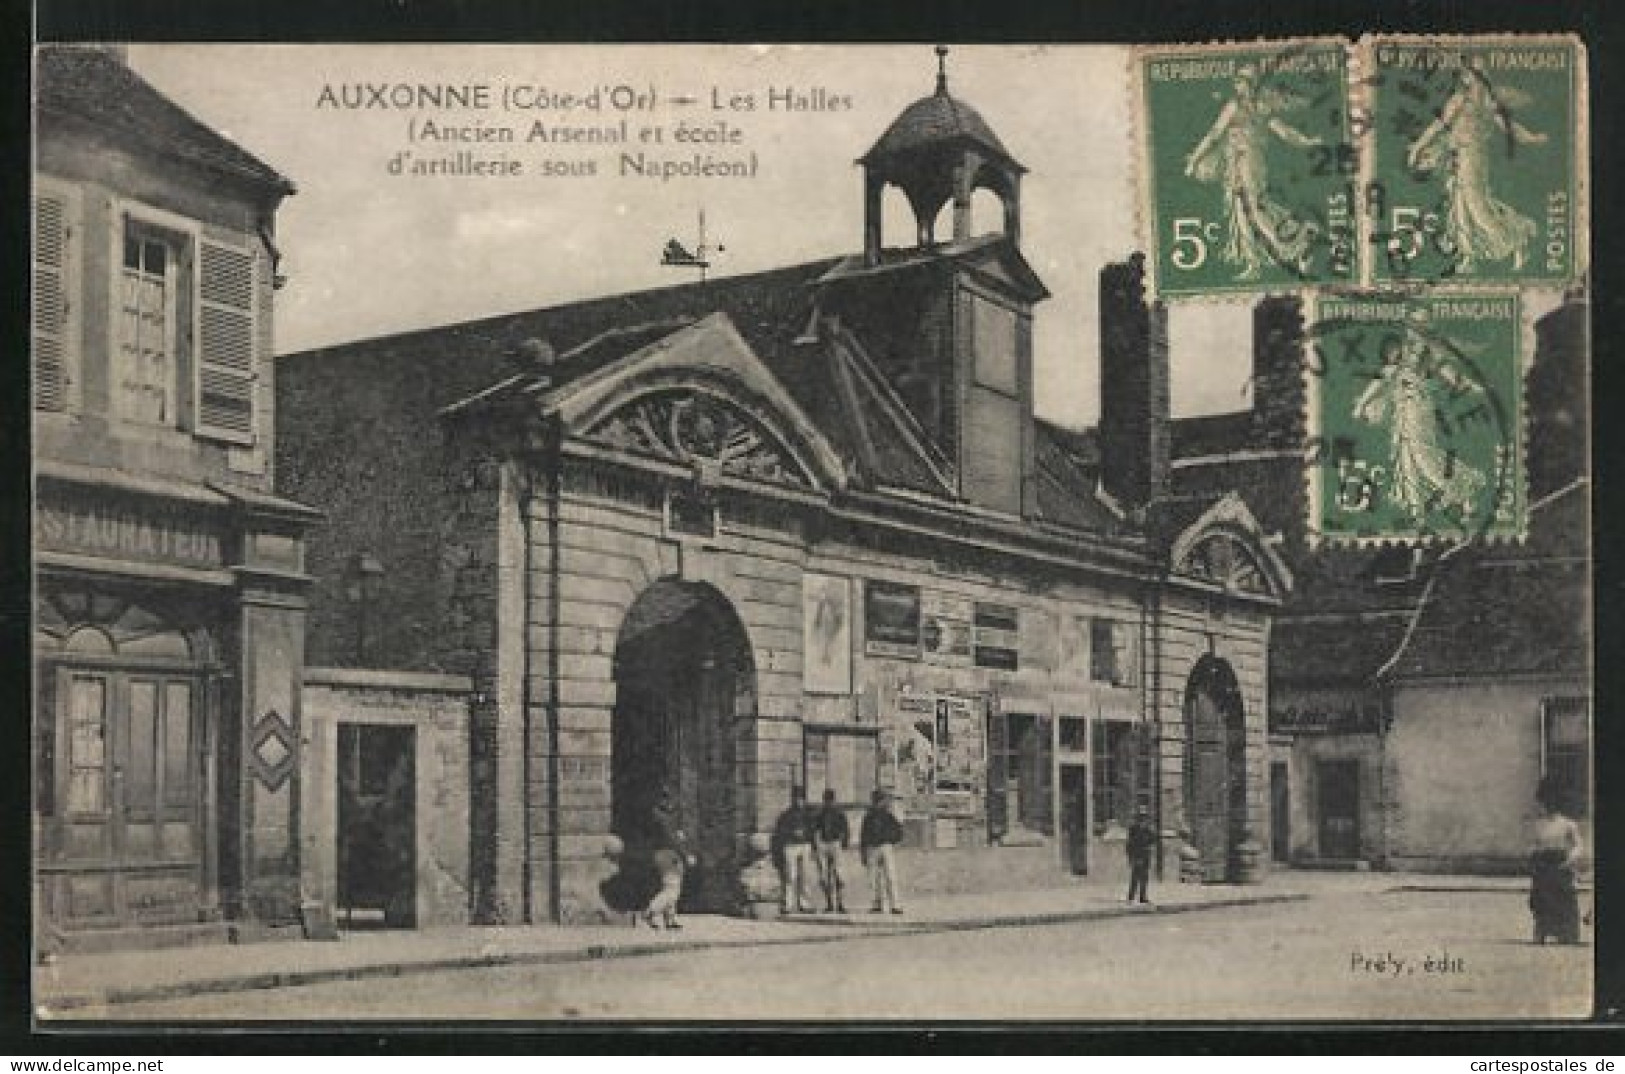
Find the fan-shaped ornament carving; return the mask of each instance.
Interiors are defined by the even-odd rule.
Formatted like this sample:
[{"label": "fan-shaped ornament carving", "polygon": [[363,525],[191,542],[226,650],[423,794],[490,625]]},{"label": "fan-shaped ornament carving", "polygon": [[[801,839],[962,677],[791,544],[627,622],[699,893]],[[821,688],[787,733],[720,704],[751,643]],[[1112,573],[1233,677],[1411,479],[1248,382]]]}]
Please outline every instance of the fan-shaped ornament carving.
[{"label": "fan-shaped ornament carving", "polygon": [[612,446],[708,471],[781,484],[806,486],[810,483],[801,467],[766,429],[738,408],[717,397],[698,392],[674,391],[649,394],[614,412],[587,432],[589,437]]},{"label": "fan-shaped ornament carving", "polygon": [[1198,541],[1177,568],[1178,573],[1215,583],[1227,591],[1261,594],[1269,594],[1268,585],[1254,554],[1240,541],[1230,535],[1216,534]]}]

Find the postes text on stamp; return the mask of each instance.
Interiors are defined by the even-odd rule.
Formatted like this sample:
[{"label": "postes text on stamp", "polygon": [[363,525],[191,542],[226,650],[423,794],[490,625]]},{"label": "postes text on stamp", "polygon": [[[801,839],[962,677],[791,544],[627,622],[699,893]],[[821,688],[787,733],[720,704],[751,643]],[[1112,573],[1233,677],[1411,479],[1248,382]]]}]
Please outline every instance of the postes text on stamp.
[{"label": "postes text on stamp", "polygon": [[1315,303],[1308,362],[1311,433],[1310,497],[1313,529],[1325,541],[1449,541],[1520,538],[1525,532],[1527,493],[1524,473],[1520,302],[1514,294],[1434,292],[1416,295],[1381,294],[1322,296]]},{"label": "postes text on stamp", "polygon": [[1561,285],[1575,276],[1584,257],[1581,205],[1584,51],[1577,39],[1504,37],[1434,41],[1376,37],[1365,42],[1371,157],[1365,209],[1369,216],[1371,281],[1461,284],[1520,283]]},{"label": "postes text on stamp", "polygon": [[1136,53],[1143,169],[1141,212],[1149,230],[1154,287],[1160,296],[1174,297],[1272,291],[1355,282],[1359,274],[1355,187],[1358,159],[1351,133],[1347,49],[1341,40],[1145,49]]}]

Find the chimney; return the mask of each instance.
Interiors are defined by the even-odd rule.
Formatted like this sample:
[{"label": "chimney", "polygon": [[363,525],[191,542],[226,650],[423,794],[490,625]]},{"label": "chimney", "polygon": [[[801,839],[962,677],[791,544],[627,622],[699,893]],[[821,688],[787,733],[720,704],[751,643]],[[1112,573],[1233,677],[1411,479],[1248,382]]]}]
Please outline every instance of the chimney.
[{"label": "chimney", "polygon": [[1295,296],[1270,296],[1260,301],[1254,309],[1253,325],[1252,408],[1251,435],[1252,445],[1259,448],[1300,449],[1305,446],[1304,341],[1304,320],[1301,300]]},{"label": "chimney", "polygon": [[1530,496],[1535,499],[1560,489],[1588,472],[1588,431],[1589,305],[1583,296],[1568,295],[1563,304],[1535,323],[1536,343],[1533,362],[1525,382],[1529,418],[1527,464]]},{"label": "chimney", "polygon": [[1127,508],[1137,509],[1166,494],[1170,461],[1169,361],[1166,308],[1160,303],[1148,304],[1145,299],[1143,254],[1136,253],[1126,262],[1107,265],[1100,274],[1100,385],[1101,415],[1099,429],[1102,482],[1107,492]]}]

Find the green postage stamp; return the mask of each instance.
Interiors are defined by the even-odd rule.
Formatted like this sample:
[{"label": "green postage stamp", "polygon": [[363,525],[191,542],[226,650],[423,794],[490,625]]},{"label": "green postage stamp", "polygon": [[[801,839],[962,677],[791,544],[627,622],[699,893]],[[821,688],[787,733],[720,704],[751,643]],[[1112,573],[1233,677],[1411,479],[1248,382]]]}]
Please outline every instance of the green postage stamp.
[{"label": "green postage stamp", "polygon": [[1356,180],[1358,165],[1350,107],[1347,45],[1339,39],[1141,49],[1135,56],[1142,153],[1142,210],[1149,233],[1155,291],[1169,297],[1284,290],[1325,285],[1349,285],[1358,281]]},{"label": "green postage stamp", "polygon": [[1365,201],[1372,282],[1456,282],[1468,286],[1492,283],[1562,285],[1582,270],[1585,69],[1583,45],[1574,37],[1495,37],[1430,40],[1377,37],[1364,43],[1369,109],[1370,162]]},{"label": "green postage stamp", "polygon": [[1309,354],[1311,528],[1324,540],[1361,542],[1518,538],[1524,533],[1526,512],[1522,412],[1522,323],[1519,298],[1512,292],[1324,295],[1314,305]]},{"label": "green postage stamp", "polygon": [[1173,299],[1354,285],[1565,286],[1586,271],[1586,51],[1577,36],[1486,36],[1463,38],[1366,37],[1356,45],[1339,39],[1146,48],[1135,53],[1141,165],[1140,201],[1157,295]]}]

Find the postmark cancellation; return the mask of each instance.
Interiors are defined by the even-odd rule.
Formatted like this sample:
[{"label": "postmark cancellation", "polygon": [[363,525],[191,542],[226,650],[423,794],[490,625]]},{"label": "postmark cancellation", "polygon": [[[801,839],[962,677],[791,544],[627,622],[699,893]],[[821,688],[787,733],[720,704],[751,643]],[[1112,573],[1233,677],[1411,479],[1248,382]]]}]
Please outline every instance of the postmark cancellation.
[{"label": "postmark cancellation", "polygon": [[1308,384],[1310,529],[1320,540],[1334,543],[1435,542],[1518,539],[1526,532],[1527,496],[1524,456],[1522,303],[1516,294],[1489,291],[1474,293],[1361,293],[1318,296],[1313,303],[1306,366]]}]

